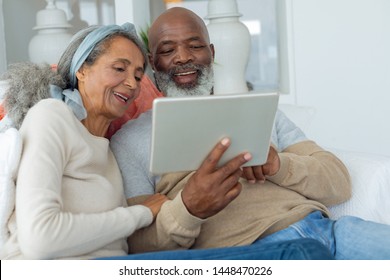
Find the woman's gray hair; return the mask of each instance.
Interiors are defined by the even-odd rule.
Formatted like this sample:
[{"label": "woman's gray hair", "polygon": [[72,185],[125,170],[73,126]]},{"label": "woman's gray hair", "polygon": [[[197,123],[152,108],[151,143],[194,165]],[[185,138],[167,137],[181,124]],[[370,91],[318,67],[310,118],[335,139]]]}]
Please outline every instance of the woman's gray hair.
[{"label": "woman's gray hair", "polygon": [[[57,66],[57,70],[65,82],[66,84],[66,88],[72,88],[71,73],[72,60],[74,56],[80,45],[89,34],[100,27],[98,26],[90,26],[75,34],[72,39],[68,46],[62,55]],[[95,46],[91,52],[83,63],[87,65],[93,65],[98,58],[105,53],[110,46],[113,38],[120,36],[128,39],[134,43],[140,50],[143,56],[145,62],[144,65],[145,70],[147,63],[147,59],[146,50],[144,45],[137,36],[123,29],[119,29],[111,33],[100,41]]]},{"label": "woman's gray hair", "polygon": [[19,129],[28,110],[35,104],[42,99],[51,97],[49,89],[50,84],[55,84],[61,87],[66,86],[61,77],[52,70],[50,65],[46,64],[40,65],[29,62],[23,62],[10,65],[8,70],[1,78],[9,81],[9,87],[4,96],[4,102],[3,104],[7,115],[12,122],[12,124],[15,128]]},{"label": "woman's gray hair", "polygon": [[[57,72],[53,71],[50,65],[46,64],[39,65],[29,62],[23,62],[10,65],[8,71],[2,75],[1,79],[9,80],[9,87],[4,96],[4,107],[15,128],[19,129],[28,110],[35,104],[42,99],[51,97],[50,90],[50,85],[54,85],[64,89],[73,89],[70,70],[73,56],[82,42],[90,33],[99,28],[99,26],[90,26],[76,33],[61,57],[57,66]],[[93,65],[100,56],[103,55],[110,46],[113,38],[120,36],[124,37],[130,40],[140,49],[145,61],[144,68],[146,68],[147,63],[147,59],[145,47],[137,36],[125,30],[116,30],[104,38],[95,45],[83,64]]]}]

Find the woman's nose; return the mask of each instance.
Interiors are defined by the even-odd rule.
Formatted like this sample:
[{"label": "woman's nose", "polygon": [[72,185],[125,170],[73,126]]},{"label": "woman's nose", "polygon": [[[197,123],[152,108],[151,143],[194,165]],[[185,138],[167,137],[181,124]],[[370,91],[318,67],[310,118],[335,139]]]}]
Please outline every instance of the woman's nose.
[{"label": "woman's nose", "polygon": [[129,75],[131,76],[127,77],[125,81],[124,80],[125,85],[131,89],[133,89],[133,90],[137,88],[138,87],[138,83],[134,76]]}]

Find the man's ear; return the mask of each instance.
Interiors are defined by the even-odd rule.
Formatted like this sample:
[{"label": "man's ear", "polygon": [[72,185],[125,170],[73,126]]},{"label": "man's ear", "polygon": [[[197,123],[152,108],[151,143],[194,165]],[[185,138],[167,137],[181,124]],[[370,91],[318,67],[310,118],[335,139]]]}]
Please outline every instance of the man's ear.
[{"label": "man's ear", "polygon": [[155,71],[155,67],[153,61],[154,63],[153,57],[151,53],[148,53],[148,56],[149,64],[153,71]]},{"label": "man's ear", "polygon": [[214,45],[212,44],[210,44],[210,48],[212,53],[213,61],[214,61],[215,56],[215,52]]}]

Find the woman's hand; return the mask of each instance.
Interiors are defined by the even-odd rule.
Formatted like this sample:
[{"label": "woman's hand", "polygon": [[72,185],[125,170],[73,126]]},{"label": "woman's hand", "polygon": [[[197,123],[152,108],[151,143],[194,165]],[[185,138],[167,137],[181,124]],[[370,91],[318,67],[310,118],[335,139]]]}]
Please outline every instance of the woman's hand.
[{"label": "woman's hand", "polygon": [[141,205],[143,205],[147,207],[151,210],[153,215],[153,219],[155,219],[161,208],[162,204],[168,200],[169,200],[165,195],[158,193],[155,194],[147,198]]}]

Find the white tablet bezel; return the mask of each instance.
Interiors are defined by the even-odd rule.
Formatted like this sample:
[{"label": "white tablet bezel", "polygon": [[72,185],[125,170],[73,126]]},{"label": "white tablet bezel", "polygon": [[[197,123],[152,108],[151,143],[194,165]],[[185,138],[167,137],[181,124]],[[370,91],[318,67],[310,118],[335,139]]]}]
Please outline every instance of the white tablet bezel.
[{"label": "white tablet bezel", "polygon": [[253,158],[245,166],[259,165],[265,163],[268,153],[273,125],[278,105],[279,96],[276,92],[268,93],[261,93],[252,92],[243,94],[227,95],[219,95],[184,97],[168,97],[155,99],[153,106],[150,172],[154,174],[161,174],[173,172],[196,170],[216,144],[225,137],[230,137],[231,145],[220,160],[219,165],[223,164],[241,152],[250,152]]}]

